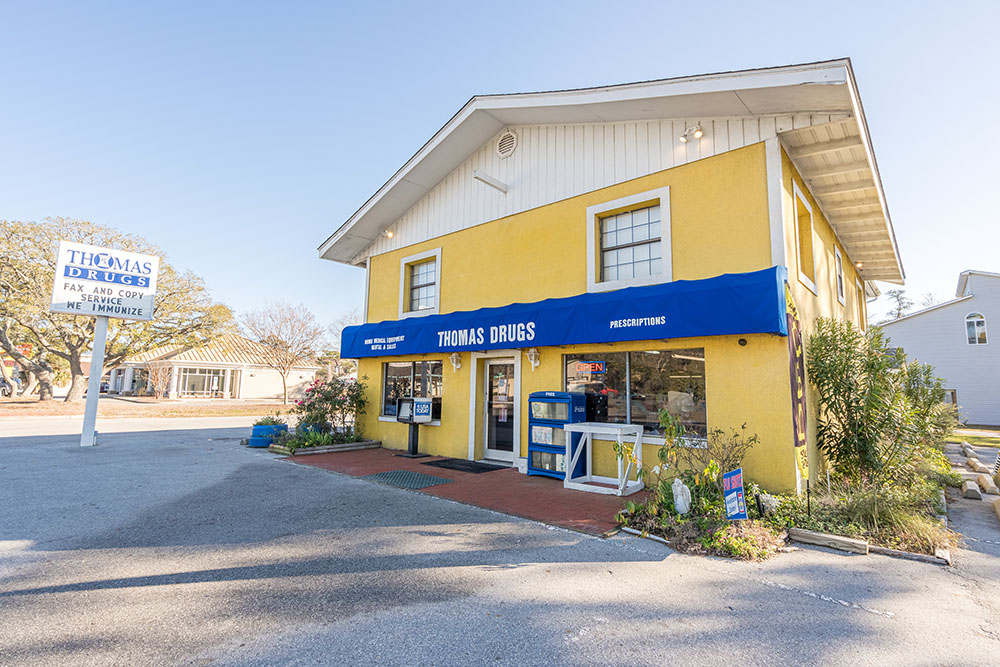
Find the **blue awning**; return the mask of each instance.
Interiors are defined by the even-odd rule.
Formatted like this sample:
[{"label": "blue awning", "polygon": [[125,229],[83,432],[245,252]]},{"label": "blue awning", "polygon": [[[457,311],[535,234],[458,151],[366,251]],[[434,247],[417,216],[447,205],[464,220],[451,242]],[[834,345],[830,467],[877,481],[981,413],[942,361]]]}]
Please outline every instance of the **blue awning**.
[{"label": "blue awning", "polygon": [[504,306],[374,323],[344,328],[342,337],[341,358],[354,358],[484,350],[760,333],[787,335],[785,295],[786,269],[781,266],[754,272],[722,275],[704,280],[687,280]]}]

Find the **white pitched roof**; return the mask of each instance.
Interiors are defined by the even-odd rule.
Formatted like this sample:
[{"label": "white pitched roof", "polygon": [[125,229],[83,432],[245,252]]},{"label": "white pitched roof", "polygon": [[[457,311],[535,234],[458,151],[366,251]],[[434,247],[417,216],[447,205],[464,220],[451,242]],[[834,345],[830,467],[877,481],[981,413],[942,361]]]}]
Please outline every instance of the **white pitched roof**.
[{"label": "white pitched roof", "polygon": [[972,275],[979,275],[989,277],[1000,278],[1000,273],[996,273],[974,270],[966,270],[961,273],[959,279],[956,291],[956,296],[961,297],[965,295],[966,290],[969,278]]},{"label": "white pitched roof", "polygon": [[694,76],[574,90],[475,96],[318,248],[321,258],[349,263],[465,159],[504,128],[512,125],[617,122],[650,119],[686,119],[759,116],[783,114],[850,114],[849,120],[792,130],[779,135],[824,210],[829,206],[838,215],[827,215],[853,260],[863,262],[862,277],[902,283],[904,274],[850,62],[846,59],[825,62]]}]

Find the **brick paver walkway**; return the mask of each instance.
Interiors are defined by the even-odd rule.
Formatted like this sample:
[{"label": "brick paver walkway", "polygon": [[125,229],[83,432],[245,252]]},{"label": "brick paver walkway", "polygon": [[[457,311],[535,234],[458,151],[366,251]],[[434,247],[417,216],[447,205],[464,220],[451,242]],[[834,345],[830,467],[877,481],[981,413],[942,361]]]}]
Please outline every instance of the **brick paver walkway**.
[{"label": "brick paver walkway", "polygon": [[[382,449],[301,456],[289,460],[295,463],[314,466],[358,477],[391,470],[408,470],[450,479],[453,482],[424,488],[421,492],[496,511],[600,536],[618,527],[613,517],[624,505],[624,499],[615,496],[564,489],[560,480],[541,476],[522,475],[512,468],[476,474],[421,464],[443,457],[412,459],[395,456],[395,451]],[[628,498],[636,501],[641,499],[643,494],[637,494]]]}]

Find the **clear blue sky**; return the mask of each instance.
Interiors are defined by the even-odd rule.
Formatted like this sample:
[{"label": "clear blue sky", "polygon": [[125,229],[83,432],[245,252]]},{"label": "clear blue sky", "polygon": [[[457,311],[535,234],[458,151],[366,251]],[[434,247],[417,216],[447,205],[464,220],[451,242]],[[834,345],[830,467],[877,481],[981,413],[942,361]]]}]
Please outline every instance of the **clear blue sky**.
[{"label": "clear blue sky", "polygon": [[998,3],[931,2],[742,3],[516,2],[490,3],[120,2],[18,2],[0,2],[0,218],[30,220],[59,215],[86,219],[143,235],[164,248],[171,263],[203,275],[217,298],[240,312],[273,298],[304,302],[325,322],[362,303],[363,271],[317,259],[316,248],[474,94],[560,89],[837,58],[852,57],[908,277],[907,292],[916,300],[928,291],[947,299],[964,268],[1000,271],[1000,238],[994,201],[998,167]]}]

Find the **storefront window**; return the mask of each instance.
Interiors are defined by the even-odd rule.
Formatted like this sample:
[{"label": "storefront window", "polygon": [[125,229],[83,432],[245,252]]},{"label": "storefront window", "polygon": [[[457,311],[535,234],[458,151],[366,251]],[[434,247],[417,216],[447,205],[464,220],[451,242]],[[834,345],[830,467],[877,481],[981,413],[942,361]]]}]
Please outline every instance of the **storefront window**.
[{"label": "storefront window", "polygon": [[665,408],[682,422],[691,436],[705,437],[707,433],[704,349],[693,349],[616,353],[568,355],[564,356],[566,367],[565,386],[567,391],[588,393],[588,420],[613,423],[631,423],[643,425],[647,433],[660,435],[663,431],[659,425],[659,411]]},{"label": "storefront window", "polygon": [[643,425],[647,432],[663,433],[659,423],[659,411],[665,408],[684,425],[689,434],[703,437],[707,435],[704,350],[700,349],[630,352],[631,423]]},{"label": "storefront window", "polygon": [[588,420],[613,423],[628,423],[626,378],[627,378],[627,360],[626,353],[604,353],[602,354],[566,355],[566,390],[572,392],[582,392],[592,395]]},{"label": "storefront window", "polygon": [[396,417],[396,402],[397,398],[418,397],[432,397],[432,419],[439,420],[441,415],[441,402],[443,379],[443,363],[439,361],[423,361],[419,362],[392,362],[383,364],[383,395],[382,416]]},{"label": "storefront window", "polygon": [[188,368],[180,368],[179,373],[178,392],[181,397],[198,397],[219,398],[225,396],[224,392],[226,371],[222,369]]}]

